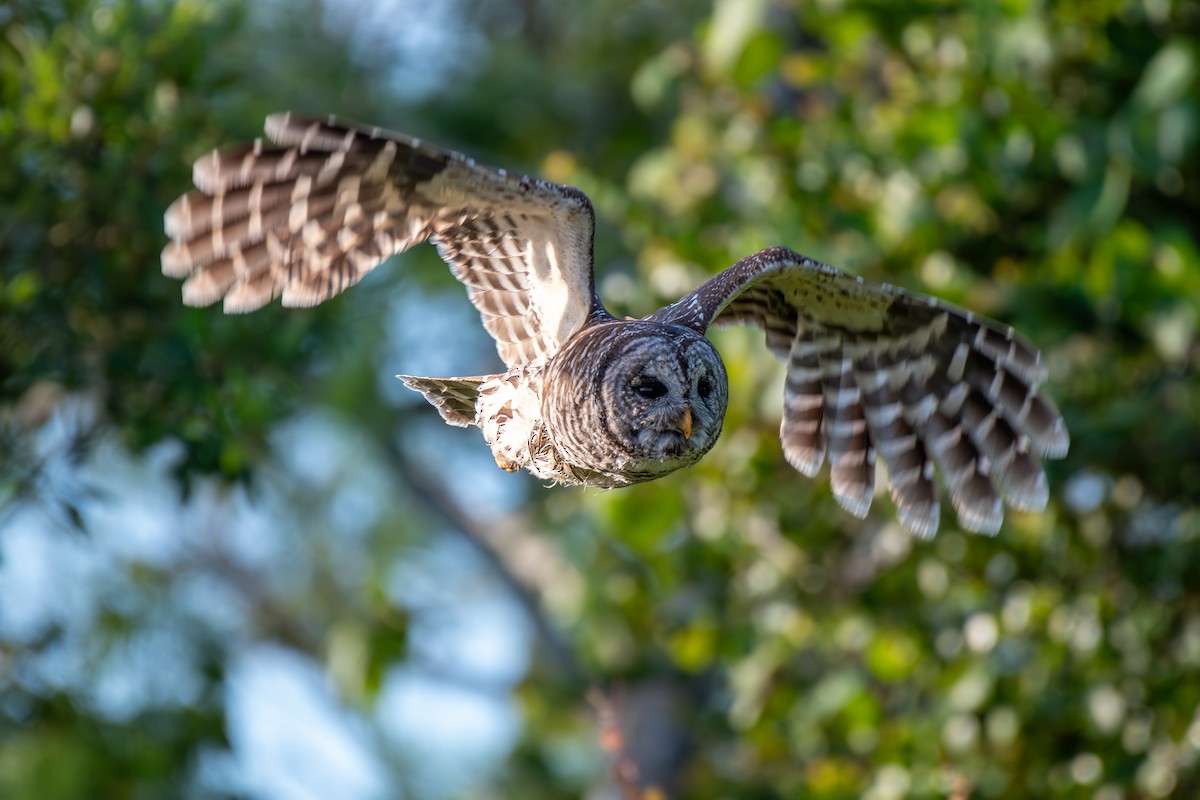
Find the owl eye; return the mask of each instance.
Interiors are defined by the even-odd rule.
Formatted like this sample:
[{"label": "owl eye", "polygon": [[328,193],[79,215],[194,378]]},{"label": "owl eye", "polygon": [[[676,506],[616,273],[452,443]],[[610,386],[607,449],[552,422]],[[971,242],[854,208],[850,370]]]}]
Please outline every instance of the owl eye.
[{"label": "owl eye", "polygon": [[633,390],[642,397],[649,399],[656,399],[664,396],[667,392],[666,386],[661,382],[652,378],[644,378],[632,386]]},{"label": "owl eye", "polygon": [[697,384],[697,392],[701,398],[705,398],[709,397],[713,389],[713,384],[710,378],[706,377],[702,377]]}]

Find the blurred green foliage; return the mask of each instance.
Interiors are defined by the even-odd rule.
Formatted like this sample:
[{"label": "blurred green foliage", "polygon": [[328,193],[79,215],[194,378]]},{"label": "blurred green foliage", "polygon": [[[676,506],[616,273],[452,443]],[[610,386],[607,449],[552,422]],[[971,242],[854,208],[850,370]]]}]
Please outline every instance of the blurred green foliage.
[{"label": "blurred green foliage", "polygon": [[[381,62],[361,55],[348,34],[311,24],[318,7],[305,2],[265,24],[236,2],[53,0],[0,8],[0,378],[0,498],[21,496],[37,463],[27,437],[60,390],[97,398],[103,426],[137,451],[169,437],[186,445],[179,475],[248,480],[265,467],[267,434],[304,405],[324,404],[379,442],[394,438],[404,417],[377,395],[378,361],[362,351],[381,332],[386,304],[359,290],[311,312],[272,308],[240,319],[180,306],[177,284],[158,275],[162,209],[188,185],[187,164],[214,144],[252,134],[266,110],[332,111],[415,132],[586,190],[598,207],[598,288],[614,313],[645,314],[746,253],[778,243],[874,278],[930,292],[1013,324],[1045,349],[1052,392],[1073,433],[1070,457],[1049,467],[1053,499],[1044,515],[1014,514],[997,539],[966,536],[945,519],[938,539],[914,543],[894,524],[886,499],[862,523],[838,511],[823,480],[807,481],[787,467],[776,441],[782,377],[754,332],[716,332],[733,385],[724,441],[697,467],[652,484],[611,492],[530,489],[528,504],[508,523],[548,540],[558,554],[557,569],[531,585],[551,626],[562,630],[578,669],[543,658],[520,693],[526,719],[524,742],[494,783],[502,797],[578,797],[595,777],[569,768],[571,742],[590,747],[596,730],[583,696],[587,684],[670,687],[677,756],[661,779],[673,798],[1191,797],[1200,795],[1200,340],[1200,34],[1200,8],[1182,0],[890,4],[855,0],[558,4],[533,0],[472,0],[466,8],[490,37],[474,70],[417,104],[396,96]],[[175,712],[113,729],[52,696],[37,699],[39,726],[0,725],[0,787],[17,797],[172,796],[196,746],[220,738],[220,711]],[[403,656],[403,624],[367,585],[349,612],[372,645],[360,682],[368,699],[382,663]],[[299,641],[320,655],[339,628],[318,614]],[[408,260],[430,285],[457,292],[427,253]],[[76,771],[46,767],[69,757]]]}]

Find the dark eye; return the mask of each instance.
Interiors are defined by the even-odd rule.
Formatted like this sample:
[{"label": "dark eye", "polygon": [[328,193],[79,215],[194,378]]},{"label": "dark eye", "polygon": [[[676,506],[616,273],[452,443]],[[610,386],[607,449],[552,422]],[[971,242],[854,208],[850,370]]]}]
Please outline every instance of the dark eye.
[{"label": "dark eye", "polygon": [[706,377],[702,377],[697,384],[697,392],[701,398],[707,398],[712,392],[713,388],[713,384],[710,378]]},{"label": "dark eye", "polygon": [[642,397],[649,399],[656,399],[664,396],[667,392],[666,386],[661,382],[652,378],[644,378],[633,385],[633,390]]}]

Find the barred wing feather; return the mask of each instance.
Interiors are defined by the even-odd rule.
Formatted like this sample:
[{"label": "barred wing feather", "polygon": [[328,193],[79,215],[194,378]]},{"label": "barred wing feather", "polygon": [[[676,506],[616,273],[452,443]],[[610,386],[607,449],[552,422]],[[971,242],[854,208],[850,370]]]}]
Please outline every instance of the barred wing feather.
[{"label": "barred wing feather", "polygon": [[867,281],[779,247],[745,258],[651,318],[704,330],[710,325],[747,324],[764,329],[768,347],[787,364],[781,438],[786,459],[800,472],[813,477],[828,460],[833,494],[843,507],[862,518],[873,500],[876,457],[882,457],[888,468],[890,491],[902,524],[921,537],[933,536],[940,521],[934,476],[936,463],[961,526],[972,531],[995,533],[1003,519],[1002,500],[1017,510],[1044,509],[1049,493],[1039,458],[1062,458],[1070,444],[1066,428],[1054,404],[1038,390],[1047,375],[1038,351],[1012,329],[935,299]]},{"label": "barred wing feather", "polygon": [[389,257],[429,239],[465,286],[506,364],[511,367],[548,358],[593,315],[605,315],[595,295],[592,271],[593,208],[585,195],[576,189],[505,172],[403,135],[326,119],[279,114],[266,118],[267,141],[260,140],[211,152],[194,164],[195,190],[178,199],[166,212],[165,229],[172,240],[162,252],[163,274],[184,279],[183,298],[189,305],[207,305],[223,299],[226,313],[253,311],[279,296],[286,306],[314,306],[343,291]]}]

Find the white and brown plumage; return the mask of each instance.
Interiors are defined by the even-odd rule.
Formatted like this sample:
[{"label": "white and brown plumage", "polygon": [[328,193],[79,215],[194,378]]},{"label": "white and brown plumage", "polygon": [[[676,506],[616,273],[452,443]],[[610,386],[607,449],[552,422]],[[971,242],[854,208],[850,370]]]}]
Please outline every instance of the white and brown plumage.
[{"label": "white and brown plumage", "polygon": [[694,463],[714,445],[722,429],[728,384],[722,362],[704,335],[709,325],[748,324],[765,330],[767,346],[787,364],[781,440],[788,462],[810,477],[828,460],[834,496],[845,509],[862,518],[872,502],[877,454],[888,466],[890,490],[900,521],[918,536],[932,536],[939,524],[935,463],[964,529],[994,533],[1002,522],[1002,498],[1015,509],[1043,509],[1049,492],[1039,458],[1060,458],[1068,448],[1068,433],[1054,405],[1038,391],[1046,376],[1038,351],[1012,329],[927,297],[861,279],[783,248],[769,248],[741,260],[678,301],[641,320],[617,320],[604,309],[594,291],[592,204],[578,189],[505,172],[389,131],[280,113],[265,122],[268,139],[213,152],[195,163],[195,190],[173,203],[164,220],[171,241],[161,255],[164,275],[184,279],[184,303],[205,306],[223,298],[226,312],[247,312],[280,297],[286,306],[313,306],[346,289],[385,259],[425,240],[432,241],[469,293],[508,370],[496,375],[448,378],[401,376],[407,386],[423,393],[450,425],[478,425],[500,466],[563,483],[615,487],[650,480]]}]

